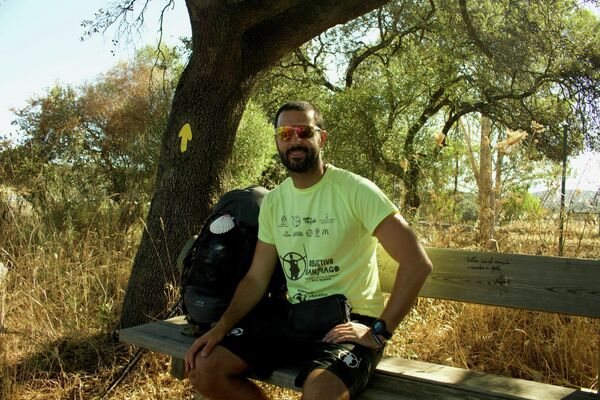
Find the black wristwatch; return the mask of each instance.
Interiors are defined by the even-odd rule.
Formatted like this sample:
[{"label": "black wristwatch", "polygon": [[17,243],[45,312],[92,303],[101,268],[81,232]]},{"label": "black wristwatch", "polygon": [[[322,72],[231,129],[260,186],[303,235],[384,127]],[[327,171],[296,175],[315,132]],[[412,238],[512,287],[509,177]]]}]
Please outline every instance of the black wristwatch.
[{"label": "black wristwatch", "polygon": [[373,339],[378,345],[379,347],[383,347],[385,343],[378,337],[380,336],[384,337],[387,340],[391,339],[392,335],[387,329],[386,322],[378,318],[373,324],[371,328],[371,335]]}]

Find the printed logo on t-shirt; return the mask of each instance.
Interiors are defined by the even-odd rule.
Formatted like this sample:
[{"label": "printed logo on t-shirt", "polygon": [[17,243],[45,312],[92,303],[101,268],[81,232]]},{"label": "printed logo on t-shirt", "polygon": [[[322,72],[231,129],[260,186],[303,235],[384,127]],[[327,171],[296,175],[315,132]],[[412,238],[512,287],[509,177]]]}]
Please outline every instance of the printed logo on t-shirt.
[{"label": "printed logo on t-shirt", "polygon": [[330,236],[332,232],[332,226],[335,222],[335,218],[332,218],[328,212],[325,212],[320,219],[311,216],[291,215],[281,215],[276,227],[280,228],[279,233],[282,236],[288,238],[292,237],[296,238],[298,237],[317,238]]},{"label": "printed logo on t-shirt", "polygon": [[288,227],[288,221],[287,216],[283,215],[282,217],[281,215],[280,221],[278,225],[280,227]]},{"label": "printed logo on t-shirt", "polygon": [[292,297],[295,301],[296,303],[300,303],[306,301],[307,299],[307,293],[303,292],[304,291],[300,291],[297,293]]},{"label": "printed logo on t-shirt", "polygon": [[335,222],[335,219],[330,216],[328,212],[326,212],[322,218],[318,221],[322,224],[330,224]]},{"label": "printed logo on t-shirt", "polygon": [[304,217],[303,220],[304,224],[309,225],[311,225],[317,222],[318,221],[314,218],[310,217]]},{"label": "printed logo on t-shirt", "polygon": [[333,258],[319,259],[310,259],[307,255],[306,249],[303,245],[303,254],[298,252],[290,251],[280,258],[283,270],[287,278],[292,281],[296,281],[305,276],[307,281],[327,281],[338,275],[340,271],[339,265],[335,262]]},{"label": "printed logo on t-shirt", "polygon": [[286,253],[283,257],[280,257],[283,269],[286,276],[289,280],[295,281],[299,279],[303,276],[306,271],[307,264],[307,260],[306,249],[304,249],[304,255],[296,252],[290,252]]}]

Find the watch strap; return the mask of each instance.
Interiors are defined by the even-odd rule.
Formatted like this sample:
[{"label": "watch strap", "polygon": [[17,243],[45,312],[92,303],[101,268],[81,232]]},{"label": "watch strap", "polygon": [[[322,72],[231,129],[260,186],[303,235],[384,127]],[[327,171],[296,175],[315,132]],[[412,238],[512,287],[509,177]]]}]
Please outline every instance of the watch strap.
[{"label": "watch strap", "polygon": [[372,338],[377,344],[379,349],[385,346],[385,341],[382,341],[378,335],[372,330],[370,330],[370,334]]}]

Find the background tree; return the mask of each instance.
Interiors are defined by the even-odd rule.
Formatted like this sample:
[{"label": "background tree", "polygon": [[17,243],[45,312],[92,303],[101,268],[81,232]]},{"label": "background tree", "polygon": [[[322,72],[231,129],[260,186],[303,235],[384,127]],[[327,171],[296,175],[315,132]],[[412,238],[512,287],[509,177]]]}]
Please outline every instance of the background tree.
[{"label": "background tree", "polygon": [[[18,145],[3,152],[3,179],[27,198],[39,215],[47,215],[48,225],[61,229],[63,223],[72,223],[78,226],[88,226],[95,218],[120,221],[116,228],[126,231],[140,214],[152,191],[152,184],[156,167],[159,138],[166,121],[175,83],[180,72],[178,58],[172,49],[163,48],[163,54],[169,58],[162,59],[160,66],[155,64],[153,50],[141,49],[132,62],[121,62],[94,82],[85,84],[77,88],[58,84],[42,96],[30,99],[27,106],[16,112],[16,123],[24,138]],[[115,213],[111,219],[109,212]],[[109,206],[116,203],[118,207]]]},{"label": "background tree", "polygon": [[[254,185],[259,183],[264,172],[268,169],[271,164],[271,160],[276,153],[276,147],[273,138],[273,127],[270,120],[266,116],[258,105],[252,101],[249,101],[238,128],[231,157],[225,171],[222,175],[223,179],[223,189],[226,190]],[[279,165],[279,156],[277,155],[277,161]]]},{"label": "background tree", "polygon": [[[162,48],[158,64],[153,46],[139,49],[132,61],[122,61],[92,82],[76,87],[57,85],[43,95],[29,100],[29,104],[16,112],[16,123],[21,131],[22,141],[15,145],[0,142],[0,183],[8,186],[24,197],[52,232],[70,227],[92,230],[100,229],[103,235],[115,230],[124,233],[147,212],[146,204],[152,196],[160,139],[165,127],[175,86],[181,72],[180,56],[174,49]],[[259,108],[250,101],[243,116],[236,137],[231,161],[222,173],[223,188],[242,187],[257,183],[275,151],[271,124]]]},{"label": "background tree", "polygon": [[[338,154],[355,156],[357,169],[369,176],[376,171],[401,179],[404,189],[404,210],[417,210],[421,203],[420,185],[423,178],[447,167],[440,163],[440,148],[432,144],[434,134],[442,147],[447,145],[446,137],[462,116],[481,113],[514,130],[522,129],[529,133],[524,145],[530,148],[532,158],[548,157],[554,160],[559,158],[562,127],[568,115],[578,115],[570,126],[570,149],[576,153],[586,146],[597,146],[598,118],[598,33],[598,20],[589,11],[581,9],[572,1],[522,3],[506,1],[461,2],[394,2],[349,24],[330,30],[296,52],[272,72],[270,87],[279,89],[276,93],[287,93],[282,87],[288,86],[290,94],[298,84],[319,86],[328,93],[322,96],[328,105],[340,105],[340,110],[331,108],[328,113],[342,121],[336,136],[346,138]],[[548,128],[541,134],[532,128],[532,120]]]}]

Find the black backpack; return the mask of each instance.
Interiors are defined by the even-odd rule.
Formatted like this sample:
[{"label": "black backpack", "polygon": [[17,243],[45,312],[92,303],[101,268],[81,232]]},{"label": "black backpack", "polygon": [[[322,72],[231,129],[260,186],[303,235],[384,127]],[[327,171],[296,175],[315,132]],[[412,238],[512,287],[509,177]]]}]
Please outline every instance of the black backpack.
[{"label": "black backpack", "polygon": [[[182,333],[196,336],[209,329],[221,316],[227,307],[240,281],[248,270],[252,261],[258,233],[258,216],[261,202],[268,190],[258,185],[244,189],[237,189],[225,193],[213,208],[212,212],[203,225],[198,236],[187,242],[178,259],[181,278],[181,292],[183,300],[183,310],[192,326]],[[285,278],[279,265],[275,270],[263,302],[280,299],[285,295]]]}]

